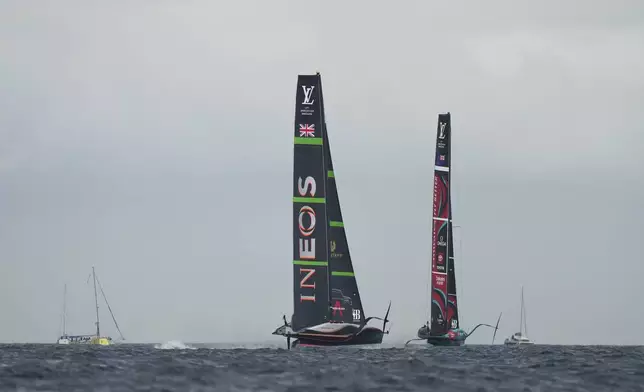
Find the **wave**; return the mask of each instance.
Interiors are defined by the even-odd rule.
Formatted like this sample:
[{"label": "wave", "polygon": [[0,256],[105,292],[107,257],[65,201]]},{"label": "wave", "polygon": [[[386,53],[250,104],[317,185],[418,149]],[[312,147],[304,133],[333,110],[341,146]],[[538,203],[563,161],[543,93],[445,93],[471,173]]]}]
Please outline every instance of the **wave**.
[{"label": "wave", "polygon": [[154,347],[155,349],[172,350],[183,350],[187,349],[192,350],[196,350],[197,348],[183,343],[183,342],[176,340],[171,340],[161,344],[155,344]]}]

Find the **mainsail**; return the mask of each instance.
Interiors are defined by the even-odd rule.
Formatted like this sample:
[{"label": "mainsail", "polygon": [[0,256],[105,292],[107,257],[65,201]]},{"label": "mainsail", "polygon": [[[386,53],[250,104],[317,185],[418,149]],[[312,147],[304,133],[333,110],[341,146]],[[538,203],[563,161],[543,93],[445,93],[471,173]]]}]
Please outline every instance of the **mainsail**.
[{"label": "mainsail", "polygon": [[365,318],[352,264],[342,218],[326,126],[320,73],[313,75],[298,75],[296,99],[294,153],[293,223],[294,227],[294,313],[291,324],[294,331],[328,322],[364,323]]},{"label": "mainsail", "polygon": [[454,264],[455,265],[452,229],[452,219],[450,185],[450,159],[451,147],[450,143],[451,135],[450,113],[439,114],[437,131],[434,182],[433,216],[432,223],[432,267],[431,318],[430,335],[444,335],[448,330],[459,328]]},{"label": "mainsail", "polygon": [[324,140],[324,129],[322,122],[321,82],[319,75],[299,75],[297,84],[294,137],[293,218],[293,239],[294,312],[291,322],[293,331],[323,323],[328,321],[330,296],[329,284],[327,234],[326,181],[327,173],[325,161]]},{"label": "mainsail", "polygon": [[418,339],[410,339],[405,345],[415,340],[425,340],[430,344],[437,346],[461,346],[472,333],[481,326],[489,327],[495,330],[493,343],[501,316],[500,314],[496,326],[483,323],[477,324],[468,333],[460,327],[457,299],[453,237],[453,227],[451,199],[451,118],[449,113],[439,114],[436,141],[436,147],[434,165],[434,178],[432,224],[431,293],[431,313],[430,322],[418,329],[417,335]]}]

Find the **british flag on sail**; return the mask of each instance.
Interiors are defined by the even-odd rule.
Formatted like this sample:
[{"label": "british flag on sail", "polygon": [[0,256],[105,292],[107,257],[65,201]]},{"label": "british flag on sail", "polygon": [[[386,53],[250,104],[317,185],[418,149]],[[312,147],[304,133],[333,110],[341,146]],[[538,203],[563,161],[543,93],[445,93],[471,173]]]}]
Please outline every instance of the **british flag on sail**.
[{"label": "british flag on sail", "polygon": [[299,124],[300,136],[301,137],[314,137],[315,128],[315,124]]}]

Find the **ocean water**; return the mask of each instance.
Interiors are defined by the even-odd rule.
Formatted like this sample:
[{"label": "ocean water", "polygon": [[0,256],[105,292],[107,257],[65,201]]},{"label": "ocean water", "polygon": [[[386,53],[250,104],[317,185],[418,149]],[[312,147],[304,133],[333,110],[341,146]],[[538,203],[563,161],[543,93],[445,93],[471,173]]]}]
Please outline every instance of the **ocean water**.
[{"label": "ocean water", "polygon": [[261,346],[239,347],[207,345],[193,346],[175,342],[153,345],[126,344],[108,347],[37,345],[0,345],[0,390],[27,391],[418,391],[644,391],[644,347],[586,346],[550,346],[542,345],[515,347],[474,345],[441,348],[422,345],[372,349],[348,348],[301,349],[289,351],[282,348]]}]

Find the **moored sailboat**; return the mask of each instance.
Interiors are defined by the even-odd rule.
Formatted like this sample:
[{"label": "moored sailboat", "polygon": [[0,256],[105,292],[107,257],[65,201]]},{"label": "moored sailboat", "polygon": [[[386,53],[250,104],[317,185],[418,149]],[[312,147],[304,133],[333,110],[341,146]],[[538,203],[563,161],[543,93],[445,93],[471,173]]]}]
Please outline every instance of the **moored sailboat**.
[{"label": "moored sailboat", "polygon": [[439,114],[434,165],[433,217],[432,222],[432,246],[430,310],[431,314],[430,320],[417,331],[417,339],[410,339],[406,344],[414,340],[425,340],[430,344],[440,346],[460,346],[464,344],[466,339],[477,329],[482,326],[494,328],[494,340],[501,315],[495,326],[484,324],[478,324],[468,333],[460,327],[457,297],[454,249],[453,242],[453,227],[451,197],[451,117],[449,112],[445,114]]},{"label": "moored sailboat", "polygon": [[[293,208],[293,288],[294,312],[289,323],[283,315],[284,325],[277,328],[272,334],[287,337],[287,347],[291,349],[291,339],[295,339],[292,346],[328,346],[380,344],[384,336],[389,307],[384,319],[376,317],[365,317],[364,311],[350,254],[338,196],[335,173],[333,167],[326,124],[320,73],[313,75],[299,75],[297,84],[294,143]],[[372,318],[384,321],[381,329],[367,324]]]},{"label": "moored sailboat", "polygon": [[57,344],[69,344],[70,342],[69,338],[66,331],[66,306],[67,290],[67,286],[65,283],[64,288],[63,302],[62,323],[62,333],[57,342]]},{"label": "moored sailboat", "polygon": [[81,344],[100,345],[104,346],[115,344],[110,336],[101,335],[100,326],[99,309],[98,300],[97,281],[103,298],[104,299],[116,328],[119,333],[121,340],[125,340],[124,339],[104,292],[96,275],[94,267],[92,267],[92,274],[94,289],[94,294],[96,313],[96,333],[88,335],[68,335],[66,328],[66,308],[67,286],[65,285],[64,295],[63,316],[63,334],[57,339],[57,344],[61,344],[65,345],[72,344]]},{"label": "moored sailboat", "polygon": [[527,325],[525,308],[524,299],[523,286],[521,289],[521,308],[520,325],[519,332],[515,333],[508,338],[505,339],[504,344],[507,345],[528,345],[535,344],[528,338],[527,329]]}]

